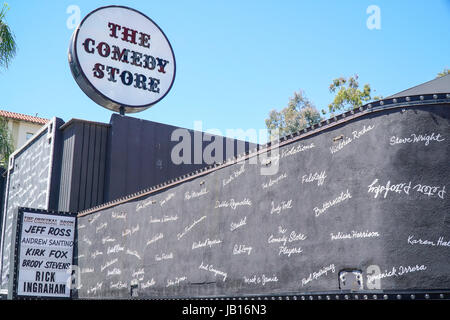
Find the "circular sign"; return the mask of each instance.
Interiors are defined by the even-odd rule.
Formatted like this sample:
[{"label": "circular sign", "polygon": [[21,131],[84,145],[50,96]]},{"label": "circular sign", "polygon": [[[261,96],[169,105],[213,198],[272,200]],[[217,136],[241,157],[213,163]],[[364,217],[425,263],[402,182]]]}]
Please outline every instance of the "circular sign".
[{"label": "circular sign", "polygon": [[68,53],[69,63],[74,78],[80,87],[90,98],[103,107],[118,112],[122,110],[127,113],[143,111],[164,98],[170,90],[174,82],[176,66],[173,50],[167,38],[161,29],[147,16],[133,9],[122,6],[105,6],[97,9],[88,14],[73,33]]}]

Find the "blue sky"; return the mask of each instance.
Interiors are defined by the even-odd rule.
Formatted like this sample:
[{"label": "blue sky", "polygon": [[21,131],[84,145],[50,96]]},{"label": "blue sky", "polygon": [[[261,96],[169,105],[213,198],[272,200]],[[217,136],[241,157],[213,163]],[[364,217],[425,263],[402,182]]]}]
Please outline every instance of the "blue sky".
[{"label": "blue sky", "polygon": [[[16,36],[18,52],[10,67],[0,72],[0,109],[51,118],[56,115],[65,121],[76,118],[109,123],[111,112],[94,103],[80,89],[72,77],[67,60],[67,52],[70,38],[74,30],[67,27],[66,23],[70,15],[66,11],[70,5],[79,6],[82,18],[97,7],[113,4],[129,6],[143,12],[159,25],[171,42],[177,62],[177,75],[172,89],[163,100],[149,109],[131,116],[188,128],[194,128],[194,121],[202,121],[204,130],[218,128],[224,135],[227,129],[265,129],[264,121],[271,109],[282,109],[296,90],[303,89],[319,110],[327,107],[334,97],[327,91],[332,79],[342,76],[346,77],[358,73],[361,85],[369,83],[377,94],[387,96],[434,78],[438,72],[450,67],[450,0],[408,1],[355,0],[333,1],[231,1],[121,1],[9,0],[10,9],[5,18]],[[381,29],[368,30],[366,23],[369,16],[365,11],[371,4],[380,7]]]}]

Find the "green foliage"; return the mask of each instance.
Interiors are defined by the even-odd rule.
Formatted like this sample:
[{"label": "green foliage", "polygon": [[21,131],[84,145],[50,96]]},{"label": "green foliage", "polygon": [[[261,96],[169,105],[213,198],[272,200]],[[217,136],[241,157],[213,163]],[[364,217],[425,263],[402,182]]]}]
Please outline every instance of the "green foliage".
[{"label": "green foliage", "polygon": [[0,166],[6,167],[8,163],[8,160],[10,155],[14,150],[11,134],[10,134],[7,123],[7,119],[3,117],[0,117]]},{"label": "green foliage", "polygon": [[0,68],[8,68],[10,62],[14,57],[16,53],[16,45],[14,36],[9,27],[5,21],[5,17],[6,13],[9,9],[9,6],[5,3],[0,11]]},{"label": "green foliage", "polygon": [[290,98],[287,107],[283,108],[281,111],[271,110],[269,114],[269,118],[265,119],[266,126],[272,139],[296,132],[321,121],[321,116],[312,102],[307,98],[302,90],[298,92],[294,92],[294,96]]},{"label": "green foliage", "polygon": [[437,78],[439,78],[447,75],[450,74],[450,69],[446,68],[441,72],[440,72],[437,74]]},{"label": "green foliage", "polygon": [[[369,84],[365,84],[362,90],[359,89],[358,75],[356,75],[347,79],[341,77],[333,80],[332,84],[329,87],[329,91],[336,94],[332,103],[328,107],[330,112],[334,112],[342,109],[346,111],[349,110],[360,107],[365,103],[372,100],[371,93],[371,88]],[[382,97],[373,97],[374,100],[378,100]],[[321,111],[324,113],[324,110]]]}]

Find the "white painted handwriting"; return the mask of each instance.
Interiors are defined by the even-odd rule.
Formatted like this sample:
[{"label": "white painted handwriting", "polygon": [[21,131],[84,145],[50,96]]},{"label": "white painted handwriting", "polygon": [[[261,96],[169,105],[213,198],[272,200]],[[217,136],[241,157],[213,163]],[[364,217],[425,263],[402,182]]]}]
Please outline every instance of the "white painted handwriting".
[{"label": "white painted handwriting", "polygon": [[418,245],[439,246],[450,247],[450,240],[446,241],[444,241],[444,237],[439,237],[437,241],[433,241],[425,239],[417,238],[419,239],[414,239],[414,235],[409,235],[407,241],[408,244],[413,245]]},{"label": "white painted handwriting", "polygon": [[88,219],[89,223],[92,224],[100,217],[100,214],[96,214],[98,215],[95,215],[91,218]]},{"label": "white painted handwriting", "polygon": [[227,179],[223,179],[222,184],[224,186],[228,184],[238,177],[243,173],[245,172],[245,164],[241,164],[243,165],[237,170],[232,173]]},{"label": "white painted handwriting", "polygon": [[277,184],[282,180],[286,179],[287,177],[287,173],[280,174],[277,178],[273,179],[270,178],[268,182],[264,182],[262,185],[262,188],[265,189],[271,187],[276,184]]},{"label": "white painted handwriting", "polygon": [[286,233],[285,235],[286,230],[281,230],[280,232],[282,235],[278,237],[274,236],[273,234],[269,236],[268,241],[268,243],[282,243],[284,247],[288,243],[290,243],[298,241],[303,241],[307,239],[307,236],[302,233],[297,233],[296,231],[292,231],[289,235],[289,238]]},{"label": "white painted handwriting", "polygon": [[92,259],[93,258],[94,259],[99,255],[103,255],[103,252],[101,252],[97,250],[95,251],[91,254]]},{"label": "white painted handwriting", "polygon": [[172,252],[170,253],[163,253],[159,255],[155,255],[155,261],[159,261],[173,259],[173,254]]},{"label": "white painted handwriting", "polygon": [[416,265],[414,266],[399,266],[397,269],[394,265],[391,270],[385,270],[385,272],[371,275],[367,275],[367,283],[371,283],[375,280],[379,280],[384,278],[395,277],[403,275],[408,273],[424,271],[428,268],[424,265]]},{"label": "white painted handwriting", "polygon": [[136,270],[132,273],[132,277],[135,278],[140,278],[145,275],[145,269],[143,268]]},{"label": "white painted handwriting", "polygon": [[445,140],[440,134],[435,134],[434,132],[430,134],[416,134],[414,133],[410,135],[411,136],[405,138],[401,138],[396,136],[392,136],[390,139],[390,145],[392,146],[398,144],[416,143],[420,142],[424,142],[424,146],[428,146],[430,142],[434,141],[439,142],[441,142]]},{"label": "white painted handwriting", "polygon": [[110,276],[121,275],[122,271],[118,268],[113,268],[115,269],[109,270],[107,272],[107,277]]},{"label": "white painted handwriting", "polygon": [[321,173],[315,172],[316,173],[311,173],[308,175],[303,175],[302,178],[302,184],[304,183],[308,183],[312,182],[317,181],[317,185],[319,186],[323,185],[324,181],[327,178],[325,169],[324,171],[320,172]]},{"label": "white painted handwriting", "polygon": [[114,242],[115,240],[115,239],[108,236],[107,236],[103,238],[102,239],[102,243],[104,244],[108,242]]},{"label": "white painted handwriting", "polygon": [[160,205],[161,207],[176,195],[173,193],[169,193],[166,197],[166,198],[160,201]]},{"label": "white painted handwriting", "polygon": [[385,199],[389,191],[397,193],[401,193],[403,192],[408,195],[411,187],[411,182],[407,183],[391,184],[390,180],[387,182],[385,186],[378,184],[378,179],[375,179],[368,187],[368,193],[374,193],[374,198],[377,198],[380,194],[384,193],[384,197]]},{"label": "white painted handwriting", "polygon": [[189,192],[188,190],[185,194],[185,195],[184,199],[187,200],[194,199],[192,198],[197,198],[208,193],[209,192],[206,187],[205,187],[198,191],[199,192],[193,191]]},{"label": "white painted handwriting", "polygon": [[92,243],[86,236],[83,236],[83,241],[90,246]]},{"label": "white painted handwriting", "polygon": [[239,245],[235,244],[233,248],[233,255],[245,254],[250,255],[252,250],[252,247],[244,245]]},{"label": "white painted handwriting", "polygon": [[330,233],[331,240],[340,240],[349,239],[368,238],[375,238],[380,236],[379,232],[361,231],[354,231],[354,230],[350,232],[352,233],[347,233],[339,232],[336,234]]},{"label": "white painted handwriting", "polygon": [[178,220],[178,215],[171,216],[165,215],[161,218],[152,218],[154,217],[150,216],[150,223],[162,223],[167,222],[174,221]]},{"label": "white painted handwriting", "polygon": [[214,273],[215,276],[219,275],[223,277],[223,281],[225,281],[227,277],[227,273],[216,269],[215,268],[211,263],[211,265],[209,264],[204,265],[202,260],[200,267],[199,265],[199,269],[200,269]]},{"label": "white painted handwriting", "polygon": [[179,240],[187,233],[197,224],[203,220],[206,219],[206,216],[203,216],[199,219],[194,221],[190,226],[186,226],[183,231],[183,232],[177,234],[177,239]]},{"label": "white painted handwriting", "polygon": [[128,235],[134,234],[135,232],[139,231],[139,224],[134,227],[127,229],[125,229],[122,233],[122,237],[124,237]]},{"label": "white painted handwriting", "polygon": [[230,225],[230,231],[233,231],[245,225],[246,225],[246,219],[247,217],[246,216],[243,218],[237,223],[232,222]]},{"label": "white painted handwriting", "polygon": [[301,247],[295,247],[291,248],[284,246],[280,246],[279,249],[279,255],[286,255],[289,257],[293,254],[298,254],[303,252]]},{"label": "white painted handwriting", "polygon": [[334,199],[334,200],[323,203],[321,208],[316,207],[313,209],[316,217],[318,217],[322,214],[329,208],[334,206],[348,199],[353,198],[347,189],[346,192],[341,192],[341,195]]},{"label": "white painted handwriting", "polygon": [[116,258],[112,260],[107,262],[106,264],[101,266],[101,271],[103,271],[105,269],[118,262],[118,259]]},{"label": "white painted handwriting", "polygon": [[110,285],[110,289],[120,289],[127,288],[127,283],[124,283],[119,280],[117,283],[112,283],[111,281]]},{"label": "white painted handwriting", "polygon": [[252,201],[247,198],[246,198],[241,201],[237,202],[233,199],[231,199],[228,201],[222,201],[216,200],[215,208],[230,208],[234,210],[239,207],[242,206],[252,206]]},{"label": "white painted handwriting", "polygon": [[305,151],[311,149],[315,147],[314,143],[312,143],[308,145],[303,145],[293,146],[289,149],[284,149],[281,154],[281,158],[282,158],[293,155],[297,153]]},{"label": "white painted handwriting", "polygon": [[439,198],[444,199],[445,193],[446,193],[445,188],[445,184],[443,187],[437,186],[430,186],[419,184],[418,184],[413,187],[413,190],[417,190],[416,191],[429,196],[429,197],[437,195]]},{"label": "white painted handwriting", "polygon": [[160,233],[158,234],[153,237],[151,238],[153,239],[148,240],[146,245],[148,246],[149,245],[156,242],[157,241],[161,239],[163,239],[164,236],[163,233]]},{"label": "white painted handwriting", "polygon": [[314,280],[316,280],[320,277],[324,275],[327,275],[330,270],[333,274],[335,271],[335,265],[333,264],[329,264],[331,265],[321,268],[319,271],[315,272],[309,274],[309,277],[305,278],[304,277],[301,281],[302,286],[303,286]]},{"label": "white painted handwriting", "polygon": [[200,248],[208,246],[211,248],[214,244],[215,245],[222,243],[222,240],[218,239],[212,239],[214,240],[207,239],[203,241],[193,242],[192,246],[192,250],[199,248]]},{"label": "white painted handwriting", "polygon": [[98,282],[96,285],[87,290],[87,294],[92,294],[90,293],[94,294],[99,290],[101,290],[103,282]]},{"label": "white painted handwriting", "polygon": [[276,207],[273,201],[271,203],[272,207],[270,213],[271,214],[275,214],[273,213],[279,214],[283,211],[287,210],[292,208],[292,200],[287,200],[289,201],[283,201],[279,204]]},{"label": "white painted handwriting", "polygon": [[180,284],[182,282],[187,280],[187,277],[185,276],[181,277],[177,277],[174,279],[173,280],[169,279],[168,278],[167,283],[166,287],[174,286]]},{"label": "white painted handwriting", "polygon": [[272,275],[271,277],[266,276],[265,274],[260,275],[256,275],[256,274],[249,277],[244,276],[244,283],[249,284],[262,284],[264,287],[266,283],[274,282],[278,282],[278,279],[276,275]]},{"label": "white painted handwriting", "polygon": [[121,219],[126,220],[127,213],[125,212],[112,212],[112,218],[115,219]]},{"label": "white painted handwriting", "polygon": [[[376,178],[368,187],[368,193],[373,193],[375,199],[381,194],[385,199],[390,191],[399,194],[405,193],[405,194],[409,195],[410,193],[412,182],[410,181],[407,183],[405,182],[397,184],[391,184],[390,180],[384,185],[380,184]],[[426,195],[430,197],[436,196],[442,199],[444,199],[446,193],[445,189],[445,185],[441,187],[442,186],[430,186],[422,184],[417,184],[411,188],[417,192],[418,192]]]},{"label": "white painted handwriting", "polygon": [[128,254],[134,256],[140,260],[141,260],[141,258],[137,251],[133,251],[129,249],[127,249],[126,254]]},{"label": "white painted handwriting", "polygon": [[138,203],[136,206],[136,212],[138,212],[142,209],[143,209],[152,204],[156,203],[156,201],[152,199],[150,199],[146,200],[146,201],[142,203]]},{"label": "white painted handwriting", "polygon": [[87,273],[92,273],[94,272],[94,268],[82,268],[81,271],[82,274]]},{"label": "white painted handwriting", "polygon": [[123,251],[124,251],[124,247],[123,247],[118,244],[116,244],[116,245],[112,247],[108,247],[107,252],[108,255],[112,253],[117,253]]},{"label": "white painted handwriting", "polygon": [[101,224],[96,228],[96,233],[97,233],[101,230],[107,227],[107,222],[105,222]]},{"label": "white painted handwriting", "polygon": [[346,137],[336,145],[330,147],[331,154],[333,154],[339,151],[345,147],[347,145],[356,139],[358,139],[363,135],[372,130],[376,126],[370,126],[370,125],[367,127],[364,125],[362,130],[358,131],[356,130],[352,132],[352,137]]},{"label": "white painted handwriting", "polygon": [[142,289],[146,289],[147,288],[155,285],[156,283],[154,279],[152,277],[152,279],[147,281],[146,283],[142,283],[141,286]]}]

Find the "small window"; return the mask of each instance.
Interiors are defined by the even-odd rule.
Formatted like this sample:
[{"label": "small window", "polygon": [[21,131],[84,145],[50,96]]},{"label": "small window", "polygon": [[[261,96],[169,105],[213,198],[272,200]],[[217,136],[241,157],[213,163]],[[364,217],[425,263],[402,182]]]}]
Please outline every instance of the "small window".
[{"label": "small window", "polygon": [[26,140],[28,140],[33,137],[34,133],[27,132],[26,135]]}]

